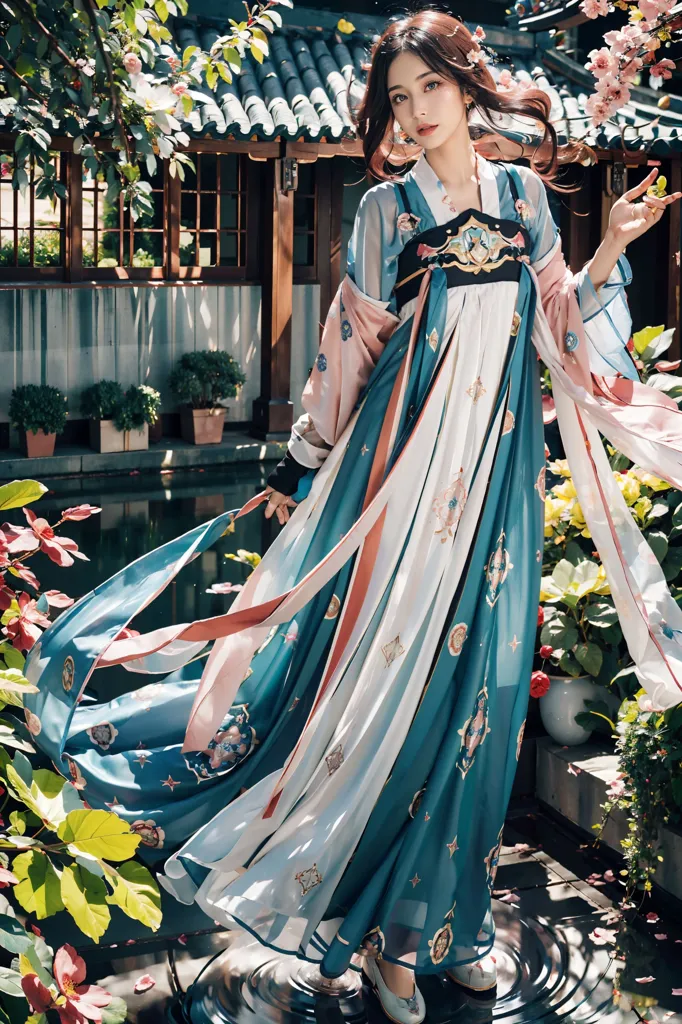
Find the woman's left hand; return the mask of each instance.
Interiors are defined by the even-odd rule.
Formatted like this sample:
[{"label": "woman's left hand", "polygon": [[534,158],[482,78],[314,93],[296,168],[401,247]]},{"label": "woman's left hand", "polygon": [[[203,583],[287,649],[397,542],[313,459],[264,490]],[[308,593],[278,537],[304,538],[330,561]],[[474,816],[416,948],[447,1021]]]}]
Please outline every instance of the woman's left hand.
[{"label": "woman's left hand", "polygon": [[[659,172],[658,168],[654,168],[639,184],[628,190],[615,202],[610,212],[608,232],[621,251],[632,241],[643,234],[662,218],[665,208],[682,197],[682,192],[676,192],[662,198],[646,195],[647,189],[652,186]],[[640,203],[633,201],[642,196]]]}]

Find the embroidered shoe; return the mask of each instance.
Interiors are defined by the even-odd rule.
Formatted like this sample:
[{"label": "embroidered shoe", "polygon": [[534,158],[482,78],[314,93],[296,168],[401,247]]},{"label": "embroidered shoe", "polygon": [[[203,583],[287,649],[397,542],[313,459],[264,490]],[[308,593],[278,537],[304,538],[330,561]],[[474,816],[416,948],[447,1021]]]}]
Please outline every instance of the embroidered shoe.
[{"label": "embroidered shoe", "polygon": [[497,971],[495,959],[489,954],[475,962],[456,966],[452,968],[448,968],[446,972],[449,977],[460,985],[475,992],[491,994],[497,983]]},{"label": "embroidered shoe", "polygon": [[396,996],[387,985],[375,960],[371,958],[363,958],[363,970],[380,1002],[384,1014],[396,1024],[422,1024],[426,1015],[426,1008],[424,998],[415,981],[413,996],[407,998]]}]

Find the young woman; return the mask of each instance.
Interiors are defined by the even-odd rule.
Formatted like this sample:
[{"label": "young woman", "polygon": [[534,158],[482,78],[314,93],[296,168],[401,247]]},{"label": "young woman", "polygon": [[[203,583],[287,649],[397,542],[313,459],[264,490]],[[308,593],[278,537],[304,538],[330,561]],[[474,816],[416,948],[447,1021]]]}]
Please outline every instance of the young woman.
[{"label": "young woman", "polygon": [[[615,203],[606,235],[590,263],[574,278],[566,269],[544,190],[556,167],[556,140],[543,93],[498,91],[476,39],[459,21],[441,12],[425,11],[390,25],[375,47],[359,123],[369,168],[381,180],[360,203],[349,250],[348,272],[334,300],[286,457],[256,499],[137,561],[63,614],[29,658],[26,673],[41,689],[26,700],[28,725],[42,747],[67,767],[92,806],[112,806],[139,833],[148,853],[182,847],[166,862],[163,883],[181,902],[197,901],[212,918],[248,931],[269,947],[318,963],[324,977],[337,977],[360,962],[392,1020],[420,1024],[426,1010],[413,973],[445,972],[473,990],[495,992],[493,893],[507,807],[523,736],[535,639],[544,536],[545,462],[538,357],[551,369],[559,426],[586,521],[600,555],[642,684],[662,707],[680,701],[682,662],[675,639],[682,615],[611,474],[598,431],[650,472],[682,488],[682,418],[674,401],[641,383],[626,346],[631,330],[623,288],[630,278],[623,248],[655,223],[680,193],[661,199],[646,195],[655,171]],[[135,637],[119,633],[186,563],[261,501],[285,525],[226,615]],[[471,145],[468,121],[473,112],[499,127],[504,118],[536,121],[544,132],[545,161],[533,169],[486,161]],[[73,711],[92,669],[116,664],[167,678],[126,697]],[[398,130],[423,149],[405,175],[393,175],[390,163]]]}]

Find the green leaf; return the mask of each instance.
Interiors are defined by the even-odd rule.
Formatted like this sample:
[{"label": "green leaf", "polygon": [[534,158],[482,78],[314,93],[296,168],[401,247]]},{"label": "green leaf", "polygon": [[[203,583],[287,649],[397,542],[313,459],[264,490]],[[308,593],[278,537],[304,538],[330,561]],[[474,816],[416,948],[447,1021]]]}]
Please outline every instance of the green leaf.
[{"label": "green leaf", "polygon": [[165,0],[156,0],[154,7],[155,12],[159,18],[159,19],[163,24],[168,19],[169,13],[167,5]]},{"label": "green leaf", "polygon": [[128,1015],[127,1006],[125,1002],[122,998],[114,996],[109,1004],[105,1007],[101,1009],[101,1015],[102,1024],[123,1024]]},{"label": "green leaf", "polygon": [[618,621],[618,615],[614,607],[607,602],[589,603],[585,609],[585,619],[592,625],[603,628],[613,625]]},{"label": "green leaf", "polygon": [[28,503],[38,500],[48,489],[44,484],[31,479],[17,480],[0,486],[0,511],[22,506]]},{"label": "green leaf", "polygon": [[5,914],[0,914],[0,946],[14,953],[25,953],[28,948],[32,945],[32,940],[27,934],[24,928],[15,918]]},{"label": "green leaf", "polygon": [[6,642],[0,643],[0,655],[8,668],[16,668],[23,671],[25,663],[25,656],[10,644]]},{"label": "green leaf", "polygon": [[120,819],[116,814],[102,810],[93,810],[84,809],[71,811],[58,829],[58,834],[61,839],[73,846],[78,850],[96,857],[114,861],[123,861],[133,856],[141,839],[138,834],[131,832],[129,824]]},{"label": "green leaf", "polygon": [[59,874],[47,855],[36,849],[15,856],[11,869],[20,880],[14,888],[14,895],[23,908],[29,913],[33,913],[40,920],[51,916],[64,909],[60,890],[61,886]]},{"label": "green leaf", "polygon": [[21,986],[21,976],[19,972],[6,967],[0,967],[0,991],[6,994],[14,997],[23,999],[25,998],[23,990]]},{"label": "green leaf", "polygon": [[648,531],[646,535],[646,539],[660,564],[665,559],[668,549],[668,540],[665,534],[661,531]]},{"label": "green leaf", "polygon": [[162,919],[161,902],[159,888],[149,870],[137,861],[127,861],[118,870],[103,864],[107,878],[114,887],[113,893],[107,896],[107,903],[118,905],[129,916],[155,931],[159,928]]},{"label": "green leaf", "polygon": [[182,59],[183,65],[199,51],[199,47],[195,45],[187,46],[183,52]]},{"label": "green leaf", "polygon": [[15,668],[9,668],[5,669],[0,669],[0,691],[20,693],[24,694],[38,692],[38,687],[28,681],[19,669]]},{"label": "green leaf", "polygon": [[43,823],[55,831],[75,805],[82,806],[76,790],[69,786],[65,789],[66,780],[48,769],[39,769],[35,771],[29,788],[13,767],[9,764],[6,769],[6,775],[11,794],[39,816]]},{"label": "green leaf", "polygon": [[69,865],[63,871],[61,881],[61,896],[66,908],[81,931],[96,943],[105,932],[110,922],[111,915],[106,902],[106,886],[102,880],[81,866]]},{"label": "green leaf", "polygon": [[251,54],[258,64],[262,64],[264,56],[263,52],[257,44],[252,43],[249,47]]}]

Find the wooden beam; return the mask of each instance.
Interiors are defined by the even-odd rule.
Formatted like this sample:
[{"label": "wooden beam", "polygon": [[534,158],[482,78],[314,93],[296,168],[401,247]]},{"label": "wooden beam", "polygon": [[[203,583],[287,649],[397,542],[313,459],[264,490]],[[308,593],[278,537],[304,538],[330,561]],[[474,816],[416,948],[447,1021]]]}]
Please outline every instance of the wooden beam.
[{"label": "wooden beam", "polygon": [[[667,213],[669,220],[668,264],[667,269],[668,286],[666,327],[676,329],[667,357],[672,360],[679,359],[682,349],[680,336],[681,319],[680,271],[675,255],[679,258],[680,249],[682,244],[682,229],[680,205],[678,201],[669,207]],[[680,156],[675,154],[670,163],[670,181],[667,187],[668,194],[682,190],[682,166]]]},{"label": "wooden beam", "polygon": [[588,169],[583,177],[583,184],[579,191],[571,192],[568,201],[570,213],[567,253],[565,254],[566,260],[570,268],[574,273],[578,272],[593,255],[593,248],[591,244],[590,217],[593,216],[592,201],[593,190],[592,186],[593,176],[589,170],[600,172],[601,168]]},{"label": "wooden beam", "polygon": [[265,440],[288,440],[293,422],[293,405],[290,398],[291,331],[293,292],[293,219],[294,191],[282,192],[284,159],[280,158],[268,162],[265,166],[263,197],[264,220],[261,325],[261,394],[253,403],[253,424],[250,435]]},{"label": "wooden beam", "polygon": [[319,340],[321,340],[323,325],[333,297],[332,286],[332,270],[328,254],[331,246],[332,172],[333,161],[320,161],[315,168],[316,179],[317,207],[315,214],[316,241],[317,257],[317,277],[320,283],[319,312],[320,317],[319,328]]},{"label": "wooden beam", "polygon": [[64,280],[72,282],[82,280],[83,276],[82,253],[82,185],[83,161],[81,156],[72,152],[65,155],[67,163],[67,188],[65,234],[65,267]]},{"label": "wooden beam", "polygon": [[180,272],[180,225],[181,203],[181,181],[179,175],[171,176],[166,168],[165,175],[167,228],[166,277],[170,282],[178,280]]}]

